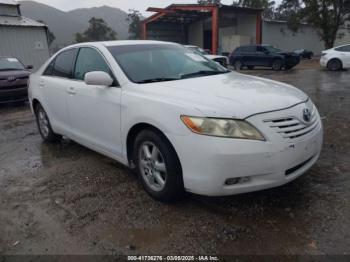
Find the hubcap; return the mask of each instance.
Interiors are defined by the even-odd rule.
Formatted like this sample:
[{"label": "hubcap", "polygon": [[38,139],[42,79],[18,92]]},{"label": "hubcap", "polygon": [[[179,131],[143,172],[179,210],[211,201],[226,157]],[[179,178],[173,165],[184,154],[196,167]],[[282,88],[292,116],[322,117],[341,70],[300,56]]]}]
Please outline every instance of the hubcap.
[{"label": "hubcap", "polygon": [[240,70],[242,66],[241,62],[239,61],[238,60],[235,64],[235,68],[236,70]]},{"label": "hubcap", "polygon": [[151,142],[144,142],[141,146],[139,152],[139,163],[141,173],[143,178],[146,183],[152,190],[157,191],[162,191],[165,186],[167,175],[166,167],[163,156],[158,148]]},{"label": "hubcap", "polygon": [[38,117],[39,127],[41,132],[44,137],[47,137],[49,133],[49,124],[48,119],[44,110],[40,109],[39,108]]}]

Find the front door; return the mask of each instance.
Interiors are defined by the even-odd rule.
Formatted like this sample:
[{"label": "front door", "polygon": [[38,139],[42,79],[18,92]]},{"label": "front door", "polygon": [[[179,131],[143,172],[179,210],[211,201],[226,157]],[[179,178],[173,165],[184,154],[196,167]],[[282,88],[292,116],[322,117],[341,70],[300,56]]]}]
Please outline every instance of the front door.
[{"label": "front door", "polygon": [[83,144],[87,144],[103,151],[120,157],[122,154],[121,131],[121,89],[116,82],[111,87],[103,86],[95,86],[85,84],[84,79],[86,73],[94,71],[101,71],[109,73],[114,79],[114,77],[104,57],[97,49],[90,47],[82,47],[79,51],[73,76],[75,80],[69,88],[68,93],[67,102],[71,125],[74,137]]}]

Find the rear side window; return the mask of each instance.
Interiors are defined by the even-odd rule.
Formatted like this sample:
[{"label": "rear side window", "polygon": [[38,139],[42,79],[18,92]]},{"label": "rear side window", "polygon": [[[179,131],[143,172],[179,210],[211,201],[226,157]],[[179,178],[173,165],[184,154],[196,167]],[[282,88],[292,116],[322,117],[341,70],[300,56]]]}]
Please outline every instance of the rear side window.
[{"label": "rear side window", "polygon": [[96,71],[102,71],[107,73],[111,75],[112,77],[110,69],[105,60],[101,55],[99,52],[92,48],[85,47],[80,49],[77,59],[74,74],[74,79],[80,80],[84,80],[85,74],[89,72]]},{"label": "rear side window", "polygon": [[51,75],[61,77],[67,78],[71,78],[72,77],[72,73],[73,67],[78,50],[79,49],[69,49],[71,50],[64,51],[57,56],[55,60],[55,61]]},{"label": "rear side window", "polygon": [[350,52],[350,45],[345,46],[339,47],[335,49],[336,51],[345,52]]}]

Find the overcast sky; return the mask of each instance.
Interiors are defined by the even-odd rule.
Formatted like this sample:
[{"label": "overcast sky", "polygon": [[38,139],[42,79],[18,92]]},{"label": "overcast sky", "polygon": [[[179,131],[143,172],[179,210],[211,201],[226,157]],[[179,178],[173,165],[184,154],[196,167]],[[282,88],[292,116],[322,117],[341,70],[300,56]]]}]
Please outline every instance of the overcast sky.
[{"label": "overcast sky", "polygon": [[[151,14],[151,13],[145,11],[149,6],[156,7],[164,7],[169,5],[173,3],[196,3],[198,0],[34,0],[37,2],[43,3],[65,11],[79,8],[90,7],[96,7],[106,5],[119,8],[127,12],[130,9],[136,9],[142,12],[145,16]],[[222,4],[232,4],[233,0],[222,0]],[[281,0],[277,0],[278,3]]]}]

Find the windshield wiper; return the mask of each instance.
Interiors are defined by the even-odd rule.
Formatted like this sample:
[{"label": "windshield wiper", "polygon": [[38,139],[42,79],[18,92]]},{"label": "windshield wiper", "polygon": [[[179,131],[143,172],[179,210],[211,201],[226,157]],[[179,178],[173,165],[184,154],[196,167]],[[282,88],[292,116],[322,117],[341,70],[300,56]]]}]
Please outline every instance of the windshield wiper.
[{"label": "windshield wiper", "polygon": [[151,79],[147,79],[135,82],[140,84],[145,83],[150,83],[161,82],[170,81],[179,80],[179,78],[155,78]]},{"label": "windshield wiper", "polygon": [[200,71],[188,74],[185,74],[181,76],[181,79],[194,77],[199,76],[205,76],[214,75],[223,74],[231,72],[230,70],[222,71],[203,70]]}]

